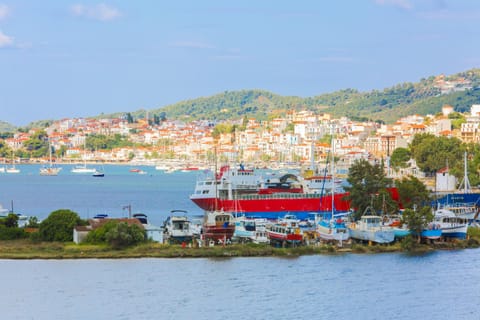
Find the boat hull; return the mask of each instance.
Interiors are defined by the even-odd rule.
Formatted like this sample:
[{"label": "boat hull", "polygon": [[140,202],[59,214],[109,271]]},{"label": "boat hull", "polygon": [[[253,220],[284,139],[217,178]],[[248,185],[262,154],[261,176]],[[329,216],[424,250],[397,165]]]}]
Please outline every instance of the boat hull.
[{"label": "boat hull", "polygon": [[434,240],[438,239],[440,238],[442,234],[442,230],[440,229],[432,229],[430,230],[422,230],[421,234],[419,235],[423,238]]},{"label": "boat hull", "polygon": [[233,236],[235,230],[235,226],[233,225],[229,225],[225,226],[204,226],[203,231],[203,236],[205,240],[213,240],[216,242],[221,241],[219,242],[230,241]]},{"label": "boat hull", "polygon": [[378,243],[389,243],[393,242],[395,237],[395,233],[391,230],[376,230],[378,231],[361,230],[349,229],[349,233],[351,238],[364,241],[370,241]]},{"label": "boat hull", "polygon": [[344,224],[338,225],[334,223],[326,223],[322,220],[317,226],[316,231],[319,237],[324,240],[329,241],[336,241],[340,242],[347,241],[350,236],[348,230],[344,226]]},{"label": "boat hull", "polygon": [[[307,219],[311,212],[318,212],[322,211],[331,212],[332,200],[331,196],[321,196],[317,194],[283,194],[281,195],[253,195],[249,198],[233,200],[227,199],[203,198],[190,198],[195,204],[204,210],[213,210],[216,208],[220,208],[226,211],[250,217],[260,217],[270,219],[275,219],[288,213],[292,213],[302,220]],[[350,202],[343,199],[348,194],[344,193],[334,195],[334,203],[336,211],[348,211],[350,208]]]}]

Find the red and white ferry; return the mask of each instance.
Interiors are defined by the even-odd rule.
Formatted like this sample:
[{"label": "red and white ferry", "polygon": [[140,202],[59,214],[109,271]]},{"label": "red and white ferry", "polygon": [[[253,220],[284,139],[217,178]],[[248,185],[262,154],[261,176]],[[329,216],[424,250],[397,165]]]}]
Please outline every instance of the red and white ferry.
[{"label": "red and white ferry", "polygon": [[[318,188],[312,188],[312,183],[317,181],[308,180],[309,186],[304,185],[303,181],[293,174],[287,174],[279,178],[273,177],[263,177],[251,169],[246,169],[242,167],[233,169],[225,165],[215,177],[208,177],[197,181],[195,191],[189,198],[203,210],[210,211],[217,209],[249,217],[260,217],[270,219],[275,219],[286,214],[294,214],[300,219],[307,219],[310,212],[332,211],[332,195],[322,195]],[[349,211],[350,203],[343,198],[348,194],[339,192],[334,195],[334,205],[336,211]]]}]

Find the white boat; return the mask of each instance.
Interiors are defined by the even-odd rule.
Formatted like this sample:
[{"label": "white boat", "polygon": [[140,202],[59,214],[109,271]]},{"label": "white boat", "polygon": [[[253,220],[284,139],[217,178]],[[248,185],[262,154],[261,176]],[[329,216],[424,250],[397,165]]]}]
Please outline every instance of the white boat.
[{"label": "white boat", "polygon": [[11,166],[6,168],[5,171],[7,173],[13,174],[20,173],[20,171],[19,169],[15,167],[14,156],[13,152],[12,151],[11,164],[12,164]]},{"label": "white boat", "polygon": [[104,172],[99,170],[95,170],[93,174],[91,175],[94,177],[103,177],[105,176]]},{"label": "white boat", "polygon": [[434,215],[434,219],[433,223],[442,230],[442,237],[453,238],[465,239],[467,235],[468,224],[468,220],[464,218],[456,216],[455,213],[447,209],[442,208],[435,210]]},{"label": "white boat", "polygon": [[[27,225],[28,223],[29,217],[25,215],[20,214],[16,214],[18,218],[17,222],[18,226],[19,227],[23,227]],[[2,204],[0,204],[0,218],[7,218],[8,216],[8,215],[12,213],[12,211],[5,208],[4,208]]]},{"label": "white boat", "polygon": [[163,226],[164,234],[164,241],[171,243],[186,243],[192,241],[193,235],[193,231],[190,227],[190,222],[187,216],[187,211],[183,210],[172,210],[170,214],[164,222]]},{"label": "white boat", "polygon": [[235,219],[235,230],[233,236],[233,240],[241,242],[251,242],[259,244],[262,243],[269,243],[269,241],[266,230],[267,220],[265,219],[250,219],[243,216]]},{"label": "white boat", "polygon": [[239,168],[232,168],[227,165],[221,167],[219,173],[209,171],[206,175],[200,177],[196,184],[194,193],[189,197],[195,202],[196,199],[203,201],[209,201],[213,203],[219,196],[230,199],[234,199],[234,195],[257,192],[263,180],[262,176],[255,173],[253,169],[245,169],[243,165],[240,165]]},{"label": "white boat", "polygon": [[328,217],[319,215],[316,221],[316,231],[319,237],[324,240],[329,241],[336,241],[340,243],[348,240],[350,236],[346,223],[345,214],[340,214],[336,215],[332,214],[332,216]]},{"label": "white boat", "polygon": [[447,204],[442,207],[442,208],[450,211],[454,213],[455,216],[466,219],[469,221],[475,220],[478,214],[478,208],[476,204],[472,203],[453,203],[451,204]]},{"label": "white boat", "polygon": [[78,165],[73,168],[72,168],[71,172],[74,173],[95,173],[96,169],[94,168],[90,168],[86,166],[86,164],[82,165]]},{"label": "white boat", "polygon": [[371,213],[371,208],[368,206],[363,215],[359,221],[353,222],[348,226],[349,233],[351,238],[363,241],[369,241],[379,243],[389,243],[393,242],[395,238],[395,234],[393,229],[382,225],[382,217]]},{"label": "white boat", "polygon": [[96,170],[95,168],[91,168],[87,167],[86,160],[86,141],[85,139],[84,146],[84,156],[83,154],[84,161],[83,165],[78,165],[74,166],[71,170],[72,173],[91,173],[93,174]]},{"label": "white boat", "polygon": [[12,167],[6,168],[6,173],[14,174],[16,173],[20,173],[20,170],[19,169],[15,167],[15,165],[10,166]]},{"label": "white boat", "polygon": [[[320,238],[327,241],[337,241],[340,245],[343,242],[348,240],[350,236],[345,223],[346,213],[343,213],[335,215],[335,207],[334,198],[336,190],[340,190],[340,185],[335,185],[336,178],[334,174],[335,170],[334,163],[334,142],[332,134],[331,149],[332,147],[331,160],[331,170],[332,174],[329,178],[330,182],[330,192],[332,196],[331,211],[329,217],[325,214],[321,215],[316,215],[315,224],[317,233]],[[320,179],[317,183],[322,183],[321,186],[316,186],[321,188],[320,194],[324,195],[326,181]],[[315,179],[311,180],[315,182]],[[326,179],[325,175],[324,179]]]},{"label": "white boat", "polygon": [[1,167],[0,168],[0,173],[5,173],[5,167],[3,166]]},{"label": "white boat", "polygon": [[40,175],[45,176],[56,176],[60,172],[62,168],[60,167],[55,166],[52,161],[52,148],[49,143],[49,164],[41,168],[40,169]]}]

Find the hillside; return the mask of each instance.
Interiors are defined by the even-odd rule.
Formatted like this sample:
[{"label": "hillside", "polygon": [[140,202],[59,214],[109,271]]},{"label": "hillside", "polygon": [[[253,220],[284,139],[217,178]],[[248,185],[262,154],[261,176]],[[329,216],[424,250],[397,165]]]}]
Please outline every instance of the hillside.
[{"label": "hillside", "polygon": [[[380,91],[360,92],[354,89],[348,89],[312,97],[304,98],[292,96],[283,96],[262,90],[227,91],[213,96],[188,100],[154,110],[150,110],[150,114],[159,114],[164,112],[169,119],[214,119],[219,120],[240,118],[246,115],[262,119],[293,109],[299,110],[304,109],[331,113],[335,116],[348,116],[355,119],[365,118],[393,122],[403,116],[414,114],[426,115],[440,112],[443,105],[448,104],[454,107],[455,111],[462,112],[468,111],[472,104],[480,104],[480,69],[474,69],[449,76],[432,76],[417,83],[404,83]],[[145,112],[143,110],[133,115],[142,117]]]},{"label": "hillside", "polygon": [[[148,111],[151,118],[155,115],[164,115],[169,119],[179,119],[187,121],[202,119],[215,120],[238,119],[245,117],[254,117],[261,120],[283,115],[288,110],[311,110],[318,113],[323,112],[332,113],[335,117],[346,116],[355,120],[366,119],[383,121],[389,123],[393,122],[404,116],[415,114],[425,115],[439,113],[443,105],[447,104],[453,106],[456,112],[468,112],[472,104],[480,104],[480,69],[473,69],[449,76],[440,75],[422,79],[416,83],[404,83],[388,88],[366,92],[360,92],[355,89],[347,89],[312,97],[282,96],[268,91],[255,89],[251,90],[227,91],[211,96],[182,101],[174,104]],[[144,118],[148,110],[129,111],[134,118]],[[103,114],[95,117],[118,117],[126,113],[124,111],[111,114]],[[50,120],[42,120],[28,126],[45,126]],[[0,121],[0,132],[13,130],[13,126],[3,123],[6,129],[2,130]]]},{"label": "hillside", "polygon": [[6,122],[0,120],[0,133],[5,132],[11,132],[15,131],[16,127]]}]

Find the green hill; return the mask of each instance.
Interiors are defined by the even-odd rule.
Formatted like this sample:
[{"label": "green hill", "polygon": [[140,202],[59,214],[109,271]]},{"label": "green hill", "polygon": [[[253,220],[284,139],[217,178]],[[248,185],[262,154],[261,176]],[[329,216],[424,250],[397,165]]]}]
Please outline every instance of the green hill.
[{"label": "green hill", "polygon": [[[480,104],[480,69],[474,69],[449,76],[431,77],[421,80],[417,83],[405,83],[381,90],[375,90],[367,92],[360,92],[354,89],[348,89],[312,97],[304,98],[292,96],[283,96],[262,90],[251,90],[227,91],[212,96],[183,101],[157,109],[149,111],[150,115],[164,113],[170,119],[181,119],[185,120],[202,119],[222,120],[227,119],[237,119],[245,116],[265,119],[272,115],[278,115],[292,109],[299,110],[305,109],[314,111],[332,113],[335,117],[346,116],[355,119],[363,118],[388,122],[393,122],[401,117],[413,114],[434,114],[440,112],[443,105],[447,104],[453,106],[455,111],[462,112],[468,111],[472,104]],[[442,88],[439,84],[443,80],[453,86],[450,93],[442,93]],[[136,117],[141,117],[145,116],[145,109],[132,114]]]},{"label": "green hill", "polygon": [[16,127],[6,122],[0,120],[0,133],[9,132],[14,132],[16,129]]},{"label": "green hill", "polygon": [[[367,119],[383,121],[389,123],[393,122],[404,116],[415,114],[423,115],[439,113],[444,105],[452,105],[457,112],[465,112],[469,110],[472,104],[480,104],[480,69],[472,69],[455,75],[445,76],[433,76],[423,79],[416,83],[404,83],[388,88],[366,92],[360,92],[355,89],[346,89],[312,97],[282,96],[268,91],[255,89],[251,90],[227,91],[211,96],[182,101],[177,103],[148,111],[150,117],[165,115],[167,119],[179,119],[187,121],[203,119],[214,120],[240,119],[246,116],[256,118],[260,120],[282,115],[289,110],[311,110],[319,113],[324,112],[332,114],[336,117],[345,116],[355,120]],[[147,110],[129,111],[134,118],[142,118],[146,116]],[[124,111],[111,114],[103,114],[95,117],[118,117],[126,113]],[[45,124],[46,120],[35,124]]]}]

